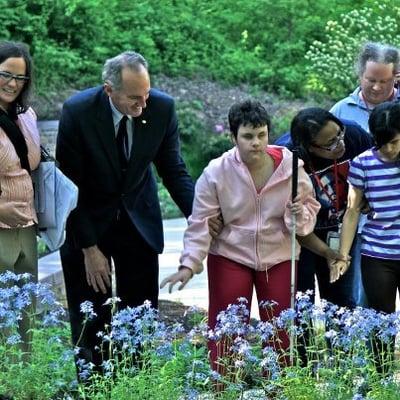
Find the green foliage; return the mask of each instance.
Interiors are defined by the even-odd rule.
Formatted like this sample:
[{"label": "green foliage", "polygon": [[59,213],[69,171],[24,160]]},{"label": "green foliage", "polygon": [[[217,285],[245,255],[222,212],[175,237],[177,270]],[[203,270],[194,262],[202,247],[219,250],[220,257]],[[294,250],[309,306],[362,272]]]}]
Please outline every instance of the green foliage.
[{"label": "green foliage", "polygon": [[[227,132],[216,132],[215,127],[213,132],[212,127],[208,126],[203,110],[203,104],[198,101],[182,102],[177,105],[177,110],[182,151],[188,170],[193,179],[196,180],[211,160],[218,157],[224,152],[232,147],[232,142]],[[182,217],[182,214],[171,198],[167,190],[159,182],[159,188],[158,192],[162,214],[163,218],[173,218]]]},{"label": "green foliage", "polygon": [[162,216],[163,219],[178,218],[183,216],[181,212],[177,206],[172,199],[167,190],[161,183],[158,183],[158,193],[160,204]]},{"label": "green foliage", "polygon": [[61,328],[53,328],[39,329],[34,331],[33,354],[30,363],[16,362],[16,357],[17,353],[15,349],[11,352],[5,353],[3,346],[0,346],[1,361],[0,362],[0,394],[8,393],[13,395],[12,399],[19,400],[33,399],[38,400],[62,398],[62,393],[71,393],[71,383],[74,379],[75,375],[75,367],[73,361],[72,351],[68,350],[70,335],[69,329],[66,326]]},{"label": "green foliage", "polygon": [[75,370],[72,351],[68,351],[70,339],[70,333],[65,323],[65,326],[57,328],[36,329],[34,332],[33,353],[29,363],[15,362],[16,351],[6,353],[1,345],[0,350],[1,357],[0,368],[0,393],[12,393],[15,400],[22,399],[20,400],[31,399],[40,400],[60,398],[62,393],[70,393],[71,389],[71,383],[75,376]]},{"label": "green foliage", "polygon": [[112,10],[117,2],[106,0],[64,0],[60,1],[46,0],[0,0],[2,12],[0,18],[2,29],[1,39],[19,40],[29,44],[35,61],[38,93],[45,94],[51,89],[64,88],[66,84],[80,87],[98,82],[100,73],[99,66],[109,54],[108,46],[114,30],[114,24],[107,11],[108,7]]},{"label": "green foliage", "polygon": [[284,133],[289,131],[290,129],[291,122],[293,118],[297,112],[297,110],[289,110],[283,115],[277,115],[272,118],[272,131],[269,136],[269,143],[274,143],[276,139],[277,139]]},{"label": "green foliage", "polygon": [[[149,61],[152,72],[170,75],[202,76],[230,83],[250,82],[266,89],[294,96],[302,95],[305,83],[304,70],[306,63],[304,53],[315,40],[323,40],[323,28],[329,18],[337,19],[339,15],[370,2],[366,0],[321,0],[314,2],[307,0],[297,0],[295,7],[292,0],[258,0],[251,2],[244,0],[189,0],[175,1],[143,0],[132,2],[120,0],[0,0],[2,33],[0,38],[24,41],[30,45],[35,60],[39,93],[44,94],[51,90],[62,89],[67,85],[79,88],[100,82],[100,70],[105,59],[121,51],[133,48],[144,54]],[[386,28],[386,20],[376,26]],[[396,18],[391,9],[388,18]]]},{"label": "green foliage", "polygon": [[[400,366],[393,350],[383,351],[392,347],[399,332],[398,315],[379,313],[371,309],[357,308],[351,310],[322,301],[317,306],[312,303],[308,294],[297,294],[297,311],[288,309],[275,316],[275,302],[264,302],[260,305],[269,316],[268,321],[251,324],[248,317],[248,305],[246,299],[240,298],[219,314],[217,325],[211,331],[198,310],[193,309],[188,317],[194,325],[186,330],[180,323],[167,325],[147,301],[142,306],[117,310],[118,298],[109,298],[105,305],[110,307],[112,321],[97,335],[101,340],[100,348],[109,350],[110,358],[102,363],[103,373],[94,373],[92,363],[79,362],[79,374],[86,384],[78,384],[75,379],[74,352],[70,346],[70,333],[65,323],[58,318],[64,314],[47,287],[27,282],[26,277],[8,272],[0,275],[0,393],[17,400],[81,399],[104,400],[149,400],[214,399],[225,400],[248,399],[325,400],[398,399]],[[26,311],[34,321],[33,354],[23,354],[15,334],[20,316]],[[208,358],[208,345],[211,340],[217,347],[221,374],[211,370]],[[82,307],[84,326],[95,317],[91,302],[84,302]],[[293,353],[289,353],[279,338],[284,332],[291,336],[294,345]],[[376,358],[371,351],[379,343],[382,348],[380,356],[384,373],[377,372]],[[31,295],[45,309],[40,313],[29,313]],[[298,346],[303,343],[308,362],[304,366],[297,352]],[[293,354],[293,362],[288,365],[283,360],[289,360],[289,354]],[[221,391],[212,393],[218,387]]]},{"label": "green foliage", "polygon": [[39,258],[44,256],[49,253],[49,252],[46,245],[44,241],[38,237],[37,240],[37,244],[38,256]]},{"label": "green foliage", "polygon": [[389,0],[384,1],[380,0],[371,2],[368,6],[342,14],[336,19],[328,21],[325,28],[325,38],[320,41],[314,41],[306,55],[308,75],[307,86],[310,90],[327,93],[334,96],[341,97],[352,90],[356,84],[357,78],[354,72],[354,63],[361,45],[367,41],[373,41],[400,46],[400,27],[398,23],[400,16],[400,3]]},{"label": "green foliage", "polygon": [[208,164],[209,161],[213,159],[218,157],[231,148],[232,148],[233,144],[229,134],[226,132],[219,134],[210,134],[204,139],[200,145],[199,153],[201,154],[202,162],[205,164],[204,167]]},{"label": "green foliage", "polygon": [[182,150],[189,172],[194,179],[197,179],[204,169],[208,164],[210,160],[220,156],[225,151],[232,147],[232,143],[227,132],[217,132],[215,127],[207,125],[203,110],[203,105],[197,101],[187,103],[182,103],[178,104],[177,111],[180,127],[180,135],[182,143]]}]

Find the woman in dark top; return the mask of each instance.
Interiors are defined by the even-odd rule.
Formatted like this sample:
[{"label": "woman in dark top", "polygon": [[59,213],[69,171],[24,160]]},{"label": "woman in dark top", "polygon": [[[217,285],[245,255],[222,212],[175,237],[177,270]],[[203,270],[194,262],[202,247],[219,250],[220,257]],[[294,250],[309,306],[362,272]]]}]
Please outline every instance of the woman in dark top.
[{"label": "woman in dark top", "polygon": [[[314,231],[314,248],[316,243],[322,254],[327,247],[328,240],[331,247],[338,245],[338,232],[346,206],[348,185],[347,176],[350,160],[373,145],[372,137],[358,125],[350,121],[341,121],[329,112],[321,108],[314,107],[302,110],[294,118],[291,125],[291,132],[281,137],[275,144],[284,145],[290,149],[296,146],[299,151],[299,156],[304,162],[305,169],[309,174],[313,183],[317,199],[321,205]],[[353,262],[344,276],[340,276],[334,265],[328,265],[326,258],[307,249],[307,242],[299,240],[303,246],[300,256],[298,267],[298,291],[315,290],[315,274],[317,278],[321,297],[340,306],[354,307],[358,304],[353,288],[355,278]]]}]

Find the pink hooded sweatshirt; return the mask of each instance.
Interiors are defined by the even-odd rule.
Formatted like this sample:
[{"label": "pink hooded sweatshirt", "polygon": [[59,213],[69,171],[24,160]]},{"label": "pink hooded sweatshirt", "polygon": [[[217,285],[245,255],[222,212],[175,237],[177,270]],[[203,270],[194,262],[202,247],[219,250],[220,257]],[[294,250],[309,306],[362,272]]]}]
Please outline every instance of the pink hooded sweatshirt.
[{"label": "pink hooded sweatshirt", "polygon": [[[192,269],[193,273],[200,273],[203,269],[202,262],[209,252],[215,255],[219,255],[259,271],[267,270],[275,265],[291,258],[291,211],[286,207],[291,198],[292,152],[281,146],[283,159],[261,191],[258,194],[247,166],[241,161],[238,150],[234,147],[218,158],[211,161],[197,181],[192,213],[188,221],[188,226],[184,235],[184,248],[180,260],[181,265]],[[299,159],[298,180],[298,190],[304,210],[296,219],[296,233],[301,236],[309,235],[313,230],[320,205],[314,196],[312,183],[303,168],[303,162]],[[208,219],[219,214],[223,217],[223,230],[214,240],[209,234]],[[298,259],[300,247],[297,242],[296,249],[296,259]]]}]

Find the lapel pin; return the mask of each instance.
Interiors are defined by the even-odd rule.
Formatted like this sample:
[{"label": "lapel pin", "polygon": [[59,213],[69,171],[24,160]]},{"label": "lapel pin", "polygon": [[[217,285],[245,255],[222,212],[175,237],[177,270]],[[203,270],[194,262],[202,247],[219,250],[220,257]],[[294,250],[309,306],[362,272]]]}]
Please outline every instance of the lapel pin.
[{"label": "lapel pin", "polygon": [[147,121],[143,119],[142,121],[141,119],[142,124],[146,124],[147,122]]}]

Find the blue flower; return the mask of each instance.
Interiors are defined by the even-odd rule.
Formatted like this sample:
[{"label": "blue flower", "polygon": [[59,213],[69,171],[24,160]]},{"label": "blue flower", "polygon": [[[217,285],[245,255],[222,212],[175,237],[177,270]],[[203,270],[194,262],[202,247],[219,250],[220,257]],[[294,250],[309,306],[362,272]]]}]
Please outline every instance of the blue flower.
[{"label": "blue flower", "polygon": [[95,365],[94,364],[83,359],[78,359],[76,362],[76,364],[78,368],[78,374],[80,379],[83,380],[87,380],[91,376]]},{"label": "blue flower", "polygon": [[80,308],[81,313],[85,314],[85,318],[89,319],[89,320],[94,318],[98,315],[94,312],[93,305],[94,304],[90,301],[83,301],[85,302],[81,303]]},{"label": "blue flower", "polygon": [[21,337],[18,333],[15,333],[8,337],[6,342],[10,345],[15,345],[22,342]]},{"label": "blue flower", "polygon": [[276,320],[276,324],[278,328],[284,328],[288,329],[289,327],[294,326],[294,322],[296,317],[296,312],[293,308],[289,308],[282,311],[279,316]]}]

